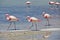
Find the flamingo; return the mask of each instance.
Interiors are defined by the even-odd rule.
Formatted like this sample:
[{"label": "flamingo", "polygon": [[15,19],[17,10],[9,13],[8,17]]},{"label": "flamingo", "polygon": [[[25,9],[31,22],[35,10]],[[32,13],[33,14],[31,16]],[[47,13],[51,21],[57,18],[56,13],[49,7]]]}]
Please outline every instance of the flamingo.
[{"label": "flamingo", "polygon": [[55,2],[55,4],[57,7],[58,9],[60,4],[59,2]]},{"label": "flamingo", "polygon": [[30,7],[31,2],[29,1],[27,1],[26,4],[29,9]]},{"label": "flamingo", "polygon": [[18,18],[12,15],[6,14],[5,13],[6,19],[7,20],[11,23],[10,24],[8,27],[8,30],[12,24],[13,22],[15,30],[16,30],[16,23],[15,22],[19,20]]},{"label": "flamingo", "polygon": [[54,5],[56,3],[52,1],[49,2],[50,5]]},{"label": "flamingo", "polygon": [[[32,22],[32,25],[29,29],[34,26],[36,27],[36,32],[37,30],[37,22],[38,22],[42,21],[38,19],[39,18],[27,16],[27,18],[28,22]],[[34,23],[36,24],[33,24]]]},{"label": "flamingo", "polygon": [[49,5],[51,5],[51,9],[55,4],[55,2],[51,1],[50,0]]},{"label": "flamingo", "polygon": [[47,19],[47,26],[50,26],[49,22],[49,18],[51,18],[51,15],[47,13],[44,12],[42,13],[44,18]]}]

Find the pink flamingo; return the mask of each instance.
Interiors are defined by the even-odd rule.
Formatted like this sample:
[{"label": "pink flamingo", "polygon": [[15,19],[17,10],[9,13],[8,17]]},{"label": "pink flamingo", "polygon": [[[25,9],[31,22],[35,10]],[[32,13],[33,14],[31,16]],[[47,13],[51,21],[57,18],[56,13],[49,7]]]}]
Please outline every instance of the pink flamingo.
[{"label": "pink flamingo", "polygon": [[49,5],[51,5],[51,9],[55,4],[55,2],[51,1],[50,0]]},{"label": "pink flamingo", "polygon": [[49,22],[49,18],[51,18],[51,15],[47,13],[43,12],[43,16],[46,20],[47,18],[47,26],[50,26]]},{"label": "pink flamingo", "polygon": [[6,19],[10,22],[10,26],[9,24],[8,29],[9,29],[13,22],[15,30],[16,30],[16,23],[15,22],[19,20],[17,17],[7,14],[4,15],[6,15]]},{"label": "pink flamingo", "polygon": [[[33,17],[27,16],[27,18],[28,22],[32,22],[32,26],[30,28],[34,26],[35,25],[36,29],[37,32],[37,22],[38,22],[42,21],[40,20],[35,17]],[[33,24],[34,22],[35,24]]]},{"label": "pink flamingo", "polygon": [[55,4],[57,7],[58,9],[60,5],[60,2],[55,2]]},{"label": "pink flamingo", "polygon": [[31,2],[29,1],[27,1],[26,4],[29,9],[30,7]]}]

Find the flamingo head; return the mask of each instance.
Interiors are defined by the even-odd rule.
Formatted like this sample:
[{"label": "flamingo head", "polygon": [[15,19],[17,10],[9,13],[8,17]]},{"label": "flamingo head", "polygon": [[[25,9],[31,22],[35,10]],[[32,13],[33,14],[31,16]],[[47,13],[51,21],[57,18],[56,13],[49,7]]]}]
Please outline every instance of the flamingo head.
[{"label": "flamingo head", "polygon": [[5,14],[6,17],[10,16],[8,15],[10,14]]},{"label": "flamingo head", "polygon": [[43,17],[46,13],[44,12],[42,13]]},{"label": "flamingo head", "polygon": [[30,16],[25,17],[28,19],[30,19]]}]

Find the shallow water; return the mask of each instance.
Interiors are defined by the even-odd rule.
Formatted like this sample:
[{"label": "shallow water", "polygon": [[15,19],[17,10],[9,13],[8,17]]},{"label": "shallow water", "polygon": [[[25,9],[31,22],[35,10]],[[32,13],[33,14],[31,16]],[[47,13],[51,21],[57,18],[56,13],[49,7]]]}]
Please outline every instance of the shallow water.
[{"label": "shallow water", "polygon": [[[60,28],[60,15],[58,11],[56,10],[52,10],[48,8],[50,7],[47,6],[43,7],[37,6],[33,6],[29,9],[28,9],[24,6],[20,6],[22,7],[0,7],[0,30],[7,30],[8,25],[9,27],[9,23],[5,18],[5,14],[8,13],[12,15],[14,15],[19,18],[19,22],[16,22],[16,28],[20,30],[27,29],[28,31],[28,29],[31,25],[31,23],[26,20],[26,16],[29,16],[27,15],[32,16],[33,16],[38,18],[42,21],[38,23],[38,29],[47,28]],[[42,17],[42,12],[45,11],[53,16],[52,17],[50,20],[50,22],[51,26],[45,26],[47,21],[45,21],[47,20]],[[49,38],[45,40],[59,40],[60,40],[60,32],[53,32]],[[45,39],[40,39],[42,38],[40,34],[37,34],[37,35],[33,35],[34,36],[33,39],[34,40],[36,40],[38,37],[38,40],[43,40]],[[27,38],[28,39],[32,37],[32,35],[31,35],[27,36],[20,37],[23,38]],[[8,40],[7,38],[1,37],[0,36],[0,40]],[[13,23],[10,28],[10,30],[15,28],[12,26],[14,26]],[[34,29],[35,31],[35,27],[32,27],[31,30]],[[17,38],[18,39],[20,39],[19,35]],[[10,40],[12,39],[8,39]],[[13,38],[12,40],[14,40]]]},{"label": "shallow water", "polygon": [[43,36],[44,34],[43,33],[45,32],[35,32],[37,31],[33,32],[27,31],[26,32],[22,31],[19,31],[15,32],[0,32],[0,40],[60,40],[60,31],[56,32],[55,30],[55,32],[51,32],[50,36],[48,38],[44,38]]}]

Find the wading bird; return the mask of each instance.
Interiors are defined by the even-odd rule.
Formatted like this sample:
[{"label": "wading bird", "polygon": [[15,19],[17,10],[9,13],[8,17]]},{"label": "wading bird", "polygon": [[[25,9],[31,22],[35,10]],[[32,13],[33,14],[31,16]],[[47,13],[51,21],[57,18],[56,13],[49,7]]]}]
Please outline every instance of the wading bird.
[{"label": "wading bird", "polygon": [[54,8],[55,2],[51,1],[50,0],[49,4],[52,10]]},{"label": "wading bird", "polygon": [[39,18],[27,16],[27,18],[28,22],[32,22],[32,25],[29,29],[34,26],[36,27],[36,32],[38,30],[37,27],[37,22],[38,22],[42,21],[38,19]]},{"label": "wading bird", "polygon": [[20,20],[16,17],[8,14],[5,14],[6,18],[10,23],[8,27],[8,30],[12,24],[12,22],[16,31],[16,21]]},{"label": "wading bird", "polygon": [[50,26],[49,20],[51,17],[51,15],[45,12],[42,13],[42,14],[45,19],[47,19],[47,26]]},{"label": "wading bird", "polygon": [[55,2],[56,8],[59,8],[60,4],[60,2]]},{"label": "wading bird", "polygon": [[26,4],[28,8],[30,8],[31,2],[29,1],[27,1]]}]

